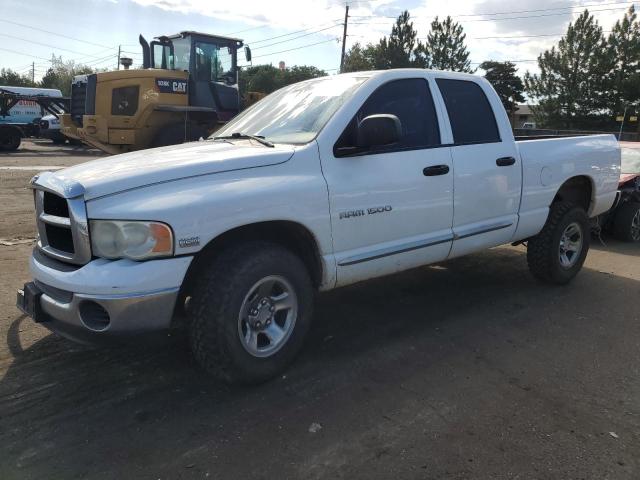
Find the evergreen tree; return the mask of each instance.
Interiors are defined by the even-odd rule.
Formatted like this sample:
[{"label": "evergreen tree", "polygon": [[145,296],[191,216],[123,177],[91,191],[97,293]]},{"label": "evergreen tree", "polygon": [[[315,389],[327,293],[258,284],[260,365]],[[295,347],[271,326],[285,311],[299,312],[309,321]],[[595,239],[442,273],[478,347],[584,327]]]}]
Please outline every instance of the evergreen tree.
[{"label": "evergreen tree", "polygon": [[419,49],[419,54],[424,65],[428,68],[443,70],[473,73],[469,59],[470,54],[465,43],[466,36],[461,25],[453,21],[451,17],[447,16],[443,21],[439,21],[437,16],[431,24],[431,29],[428,35],[425,45],[421,45]]},{"label": "evergreen tree", "polygon": [[526,101],[523,95],[524,85],[521,78],[516,75],[517,69],[513,62],[484,61],[479,67],[486,72],[484,77],[492,84],[503,104],[510,118],[512,117],[517,109],[517,104]]},{"label": "evergreen tree", "polygon": [[411,21],[409,11],[405,11],[399,15],[389,37],[383,36],[374,52],[373,60],[374,68],[379,69],[406,68],[420,66],[424,66],[422,62],[422,58],[416,56],[416,50],[422,50],[422,45],[417,39],[417,33]]},{"label": "evergreen tree", "polygon": [[359,42],[355,42],[345,54],[344,64],[341,73],[349,72],[374,70],[372,51],[375,47],[370,44],[363,48]]},{"label": "evergreen tree", "polygon": [[608,56],[613,62],[612,69],[608,77],[607,102],[610,108],[609,118],[614,119],[616,115],[622,114],[625,109],[636,112],[640,101],[640,27],[634,7],[631,6],[622,20],[615,24],[608,38]]},{"label": "evergreen tree", "polygon": [[599,128],[606,119],[606,79],[612,68],[612,62],[607,53],[607,48],[602,29],[592,15],[586,9],[574,23],[570,23],[567,32],[557,45],[546,51],[538,57],[540,73],[532,75],[527,72],[525,76],[525,88],[530,97],[539,103],[532,108],[537,122],[549,127],[570,128]]}]

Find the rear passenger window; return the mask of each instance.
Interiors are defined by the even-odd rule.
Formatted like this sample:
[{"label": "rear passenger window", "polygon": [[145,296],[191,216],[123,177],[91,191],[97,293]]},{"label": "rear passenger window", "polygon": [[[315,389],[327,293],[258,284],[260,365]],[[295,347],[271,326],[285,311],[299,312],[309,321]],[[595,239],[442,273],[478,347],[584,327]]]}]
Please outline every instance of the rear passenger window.
[{"label": "rear passenger window", "polygon": [[402,126],[402,136],[399,142],[393,145],[381,147],[374,152],[387,151],[406,150],[436,146],[440,145],[440,136],[437,118],[433,100],[427,81],[423,79],[403,79],[389,82],[381,86],[369,97],[356,115],[349,124],[335,145],[334,152],[339,150],[347,151],[352,147],[356,152],[357,128],[358,123],[367,116],[377,114],[392,114],[398,117]]},{"label": "rear passenger window", "polygon": [[500,142],[500,137],[494,114],[487,98],[480,86],[474,82],[461,80],[437,79],[436,81],[444,100],[451,125],[455,144],[489,143]]}]

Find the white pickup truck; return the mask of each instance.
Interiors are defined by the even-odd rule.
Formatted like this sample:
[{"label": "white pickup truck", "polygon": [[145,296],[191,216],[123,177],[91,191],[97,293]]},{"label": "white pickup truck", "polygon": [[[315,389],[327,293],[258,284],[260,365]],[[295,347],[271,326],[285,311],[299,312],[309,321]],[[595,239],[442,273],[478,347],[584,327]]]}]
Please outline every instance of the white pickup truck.
[{"label": "white pickup truck", "polygon": [[298,83],[279,90],[243,112],[208,140],[120,155],[37,176],[32,180],[39,237],[29,263],[34,280],[18,292],[18,307],[50,329],[77,340],[141,333],[170,328],[177,319],[184,319],[193,354],[205,369],[228,382],[260,382],[282,371],[301,348],[312,318],[314,293],[509,243],[526,243],[529,268],[539,280],[561,284],[570,281],[581,268],[589,247],[589,218],[607,211],[615,200],[620,171],[620,150],[613,135],[601,135],[516,142],[498,96],[484,79],[472,75],[413,69],[345,74]]}]

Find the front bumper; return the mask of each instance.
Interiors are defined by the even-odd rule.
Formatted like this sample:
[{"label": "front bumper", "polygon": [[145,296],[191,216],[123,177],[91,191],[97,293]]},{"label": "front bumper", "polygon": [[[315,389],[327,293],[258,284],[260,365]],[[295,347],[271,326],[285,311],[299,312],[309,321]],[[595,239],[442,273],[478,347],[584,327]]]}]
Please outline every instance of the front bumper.
[{"label": "front bumper", "polygon": [[45,256],[36,249],[30,259],[30,268],[34,281],[26,285],[24,290],[18,292],[17,306],[39,323],[53,331],[76,341],[91,342],[112,337],[125,337],[141,333],[163,330],[170,328],[179,290],[192,257],[183,257],[137,262],[126,260],[110,261],[98,258],[79,268],[74,268]]},{"label": "front bumper", "polygon": [[[17,305],[19,309],[52,331],[70,339],[84,343],[94,343],[103,339],[118,337],[127,337],[137,334],[167,329],[170,325],[179,289],[175,288],[163,291],[133,295],[101,295],[75,294],[70,292],[58,291],[50,286],[30,281],[23,289],[18,291]],[[30,292],[31,300],[25,297],[25,292]]]}]

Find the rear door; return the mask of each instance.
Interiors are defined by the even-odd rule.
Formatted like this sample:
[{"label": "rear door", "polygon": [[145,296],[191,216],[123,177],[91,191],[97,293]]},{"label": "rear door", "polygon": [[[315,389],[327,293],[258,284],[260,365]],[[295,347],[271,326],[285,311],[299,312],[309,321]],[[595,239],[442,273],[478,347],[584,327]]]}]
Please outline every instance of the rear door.
[{"label": "rear door", "polygon": [[450,257],[462,255],[479,249],[508,243],[514,234],[517,224],[521,192],[522,173],[521,162],[504,108],[487,82],[446,77],[435,79],[449,120],[454,143],[451,149],[454,174],[454,207],[453,226],[454,240]]}]

